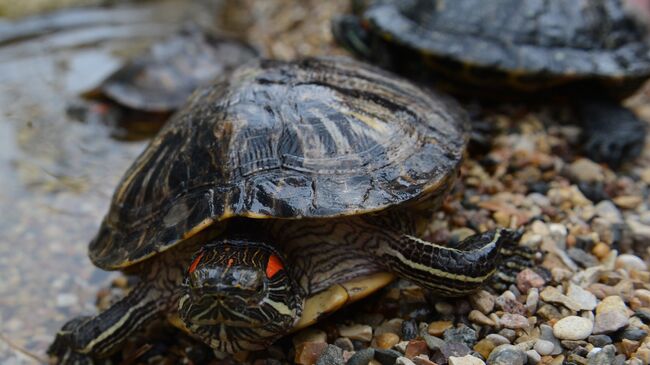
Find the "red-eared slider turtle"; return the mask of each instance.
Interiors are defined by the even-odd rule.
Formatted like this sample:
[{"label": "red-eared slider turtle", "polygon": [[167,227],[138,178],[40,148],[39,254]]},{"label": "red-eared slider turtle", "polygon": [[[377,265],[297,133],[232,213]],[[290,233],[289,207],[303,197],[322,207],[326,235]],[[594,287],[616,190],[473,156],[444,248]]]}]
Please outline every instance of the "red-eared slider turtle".
[{"label": "red-eared slider turtle", "polygon": [[[263,348],[296,327],[311,323],[320,315],[388,283],[382,272],[394,273],[444,295],[459,296],[475,290],[494,273],[502,245],[512,240],[509,231],[498,230],[476,235],[448,248],[419,238],[425,222],[455,181],[466,141],[466,117],[455,103],[376,68],[349,59],[308,59],[294,62],[260,61],[241,67],[228,78],[196,92],[185,107],[169,121],[125,175],[115,193],[111,207],[89,249],[90,260],[104,270],[121,270],[141,276],[141,283],[123,299],[98,316],[73,319],[64,326],[48,352],[65,363],[90,363],[119,349],[125,339],[152,319],[164,315],[180,318],[187,330],[217,350],[233,352]],[[343,299],[322,303],[319,294],[332,288],[358,288],[342,294]],[[363,282],[369,277],[376,281],[370,286]]]},{"label": "red-eared slider turtle", "polygon": [[645,138],[645,126],[629,110],[622,108],[616,100],[630,95],[650,74],[650,49],[645,41],[646,30],[628,16],[620,0],[404,0],[388,0],[364,1],[354,1],[355,15],[344,16],[333,21],[333,32],[338,40],[363,58],[421,79],[423,74],[429,72],[443,85],[461,86],[462,91],[484,96],[495,97],[529,94],[546,97],[561,92],[583,100],[577,103],[585,139],[585,151],[594,160],[606,162],[615,166],[640,154]]}]

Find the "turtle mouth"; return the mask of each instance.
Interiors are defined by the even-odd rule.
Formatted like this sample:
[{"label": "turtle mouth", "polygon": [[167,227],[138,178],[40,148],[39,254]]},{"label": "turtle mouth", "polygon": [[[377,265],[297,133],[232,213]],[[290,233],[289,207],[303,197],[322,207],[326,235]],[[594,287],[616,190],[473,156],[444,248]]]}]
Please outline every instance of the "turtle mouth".
[{"label": "turtle mouth", "polygon": [[228,300],[222,300],[210,297],[205,297],[197,302],[190,295],[184,295],[179,302],[179,313],[181,318],[190,326],[224,326],[236,328],[256,328],[265,327],[273,321],[264,316],[263,309],[256,305],[252,306],[248,303],[240,299],[229,298]]}]

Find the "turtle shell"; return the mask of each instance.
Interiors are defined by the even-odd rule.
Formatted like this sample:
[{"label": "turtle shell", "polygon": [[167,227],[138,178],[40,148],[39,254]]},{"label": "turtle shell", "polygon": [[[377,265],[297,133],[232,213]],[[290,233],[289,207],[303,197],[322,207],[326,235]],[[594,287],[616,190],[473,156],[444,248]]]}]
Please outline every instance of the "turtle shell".
[{"label": "turtle shell", "polygon": [[327,58],[288,62],[261,60],[237,69],[230,76],[196,92],[185,107],[170,120],[128,170],[117,188],[109,211],[95,239],[91,242],[89,255],[97,266],[107,269],[124,268],[171,247],[206,227],[232,217],[297,219],[305,217],[334,217],[378,211],[397,204],[418,203],[447,191],[455,178],[466,143],[467,123],[465,113],[451,100],[424,90],[405,80],[371,66],[345,58]]},{"label": "turtle shell", "polygon": [[[512,77],[522,75],[531,80],[539,81],[544,78],[552,79],[550,83],[584,79],[635,79],[650,75],[650,51],[644,39],[646,31],[628,16],[620,0],[572,0],[568,1],[548,0],[379,0],[370,4],[361,14],[364,26],[385,40],[432,57],[429,61],[431,65],[441,61],[453,61],[459,63],[453,71],[460,77],[471,68],[481,68],[492,72],[499,71]],[[446,64],[437,68],[450,68]]]},{"label": "turtle shell", "polygon": [[93,97],[97,92],[127,107],[148,112],[170,112],[182,106],[191,93],[200,86],[208,84],[217,76],[256,57],[257,53],[254,49],[238,40],[214,36],[193,25],[186,25],[177,33],[159,43],[155,44],[144,54],[134,58],[107,78],[97,89],[86,94]]}]

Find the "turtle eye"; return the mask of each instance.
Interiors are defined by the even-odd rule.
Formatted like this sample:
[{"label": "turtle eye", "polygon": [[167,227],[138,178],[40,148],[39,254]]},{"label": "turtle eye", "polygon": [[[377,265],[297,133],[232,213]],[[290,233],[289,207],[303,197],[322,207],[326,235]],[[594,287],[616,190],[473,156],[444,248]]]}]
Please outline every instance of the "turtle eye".
[{"label": "turtle eye", "polygon": [[274,276],[280,271],[284,269],[283,265],[281,261],[277,256],[272,254],[269,257],[266,268],[266,276],[269,280],[270,279]]}]

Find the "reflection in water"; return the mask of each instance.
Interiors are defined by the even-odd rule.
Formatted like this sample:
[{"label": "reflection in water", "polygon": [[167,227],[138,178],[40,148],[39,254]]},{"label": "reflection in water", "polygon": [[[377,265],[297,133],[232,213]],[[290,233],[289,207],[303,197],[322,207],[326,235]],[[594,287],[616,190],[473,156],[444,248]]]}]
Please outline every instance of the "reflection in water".
[{"label": "reflection in water", "polygon": [[[86,255],[87,243],[91,239],[107,209],[113,189],[123,172],[144,146],[145,142],[122,142],[110,138],[111,128],[98,122],[78,122],[66,116],[67,105],[76,101],[78,93],[98,81],[120,64],[121,57],[141,50],[144,46],[173,32],[187,19],[202,19],[196,16],[198,5],[188,7],[185,1],[148,2],[146,6],[110,8],[101,11],[73,10],[57,21],[48,21],[40,30],[38,21],[31,20],[22,26],[0,24],[0,363],[35,363],[32,359],[18,351],[17,346],[42,357],[54,334],[64,321],[75,315],[95,312],[94,299],[98,287],[106,284],[110,275],[93,267]],[[93,18],[93,22],[80,21],[84,15]]]}]

